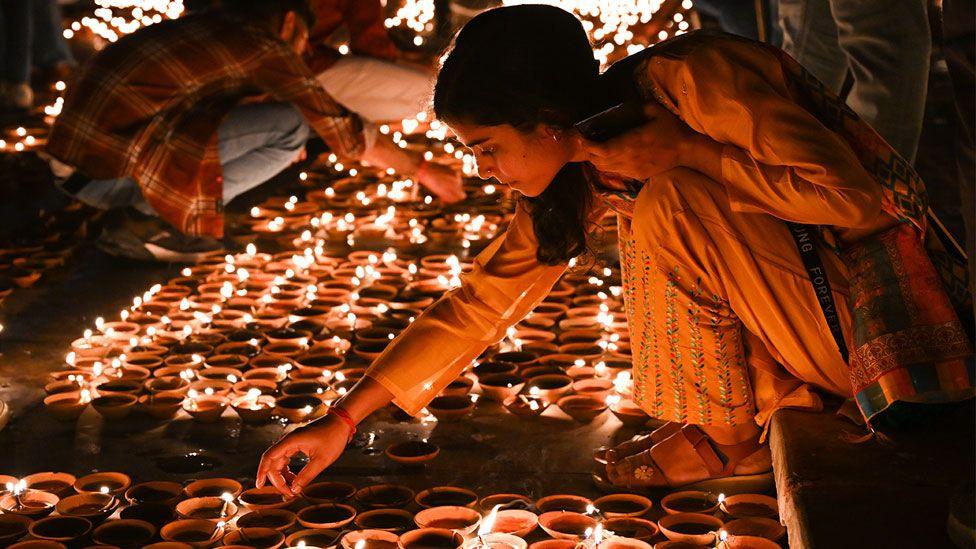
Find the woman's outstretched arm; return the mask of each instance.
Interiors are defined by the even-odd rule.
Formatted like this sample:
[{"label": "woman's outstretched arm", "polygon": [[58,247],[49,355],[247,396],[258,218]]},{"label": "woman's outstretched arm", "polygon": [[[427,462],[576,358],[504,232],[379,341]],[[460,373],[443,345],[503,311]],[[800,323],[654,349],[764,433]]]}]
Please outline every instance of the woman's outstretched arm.
[{"label": "woman's outstretched arm", "polygon": [[[336,460],[345,448],[351,433],[351,427],[337,416],[329,414],[320,419],[291,431],[263,454],[257,473],[256,486],[263,487],[267,481],[284,494],[297,495],[319,474]],[[392,398],[392,394],[371,378],[363,377],[348,393],[332,404],[340,407],[347,412],[356,425],[376,410],[388,404]],[[292,480],[287,468],[292,457],[300,452],[309,458],[304,468]]]},{"label": "woman's outstretched arm", "polygon": [[[415,415],[490,345],[501,339],[508,327],[522,320],[547,294],[566,269],[566,265],[549,266],[539,263],[536,258],[537,243],[529,213],[519,206],[505,234],[493,241],[476,259],[472,271],[463,277],[462,286],[446,295],[431,306],[388,346],[367,371],[364,377],[338,403],[356,424],[392,400],[409,414]],[[292,431],[265,453],[258,470],[257,486],[270,482],[284,494],[295,494],[338,458],[345,447],[350,433],[350,426],[336,415],[329,414],[321,419]],[[291,457],[299,452],[309,457],[309,463],[293,480],[288,477],[287,466]],[[598,208],[593,215],[601,215],[605,208]]]}]

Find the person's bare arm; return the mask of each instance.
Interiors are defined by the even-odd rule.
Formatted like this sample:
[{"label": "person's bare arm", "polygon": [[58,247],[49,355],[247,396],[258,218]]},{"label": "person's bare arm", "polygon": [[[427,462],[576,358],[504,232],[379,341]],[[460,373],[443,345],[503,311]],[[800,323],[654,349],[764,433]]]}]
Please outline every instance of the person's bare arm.
[{"label": "person's bare arm", "polygon": [[[282,494],[294,496],[300,494],[303,488],[338,458],[344,450],[350,436],[350,426],[334,414],[328,414],[322,418],[291,431],[263,454],[257,473],[256,486],[263,487],[269,480]],[[368,377],[363,377],[348,393],[332,404],[345,410],[356,424],[392,400],[393,395],[379,383]],[[308,457],[308,462],[293,480],[289,480],[291,476],[288,465],[292,457],[301,453]]]},{"label": "person's bare arm", "polygon": [[412,177],[447,204],[457,202],[465,198],[460,174],[454,169],[437,163],[425,163],[417,153],[410,153],[398,147],[390,140],[382,136],[377,136],[371,145],[367,147],[360,160],[368,164],[384,168],[392,168],[404,176]]}]

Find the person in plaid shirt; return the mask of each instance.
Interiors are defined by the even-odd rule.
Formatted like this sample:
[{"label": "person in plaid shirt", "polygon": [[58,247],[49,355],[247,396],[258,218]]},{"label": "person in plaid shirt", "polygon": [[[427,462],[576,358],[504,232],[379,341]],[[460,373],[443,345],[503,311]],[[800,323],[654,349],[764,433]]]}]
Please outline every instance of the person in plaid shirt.
[{"label": "person in plaid shirt", "polygon": [[[68,94],[45,151],[62,188],[83,202],[104,209],[131,207],[154,220],[135,223],[132,216],[101,238],[102,247],[113,253],[145,259],[175,257],[218,249],[223,232],[223,204],[272,177],[300,156],[311,127],[338,156],[412,174],[446,202],[463,198],[459,175],[451,169],[410,156],[385,139],[375,139],[375,132],[364,132],[362,120],[342,107],[323,89],[300,57],[315,19],[306,0],[236,0],[218,8],[149,27],[123,38],[98,54],[84,66]],[[247,97],[262,94],[272,98],[264,103],[241,102]]]}]

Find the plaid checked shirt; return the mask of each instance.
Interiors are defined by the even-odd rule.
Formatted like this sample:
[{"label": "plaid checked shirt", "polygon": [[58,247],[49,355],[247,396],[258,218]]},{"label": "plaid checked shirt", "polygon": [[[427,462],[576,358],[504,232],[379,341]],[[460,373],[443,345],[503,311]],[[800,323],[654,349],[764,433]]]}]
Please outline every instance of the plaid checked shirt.
[{"label": "plaid checked shirt", "polygon": [[85,65],[68,93],[62,113],[55,123],[46,149],[50,155],[96,180],[132,176],[139,184],[146,199],[163,219],[189,235],[223,236],[222,178],[217,146],[217,130],[224,116],[245,97],[265,93],[275,100],[292,102],[336,154],[350,160],[360,157],[364,147],[361,120],[341,107],[322,89],[299,56],[268,30],[220,12],[206,12],[146,28],[126,37],[96,55]]},{"label": "plaid checked shirt", "polygon": [[350,50],[354,54],[393,61],[398,57],[399,51],[391,39],[384,24],[384,9],[379,0],[311,0],[310,4],[316,16],[316,23],[310,34],[309,51],[306,55],[306,62],[317,75],[330,67],[342,56],[330,47],[327,41],[339,28],[344,26],[348,32]]}]

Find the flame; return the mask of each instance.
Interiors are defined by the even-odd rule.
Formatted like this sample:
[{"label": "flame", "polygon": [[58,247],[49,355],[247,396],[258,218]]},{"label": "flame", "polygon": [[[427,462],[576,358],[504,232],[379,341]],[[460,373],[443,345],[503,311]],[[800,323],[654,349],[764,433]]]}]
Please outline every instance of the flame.
[{"label": "flame", "polygon": [[478,537],[483,536],[491,533],[493,527],[496,521],[498,509],[502,506],[499,504],[495,505],[489,514],[482,522],[478,530]]}]

